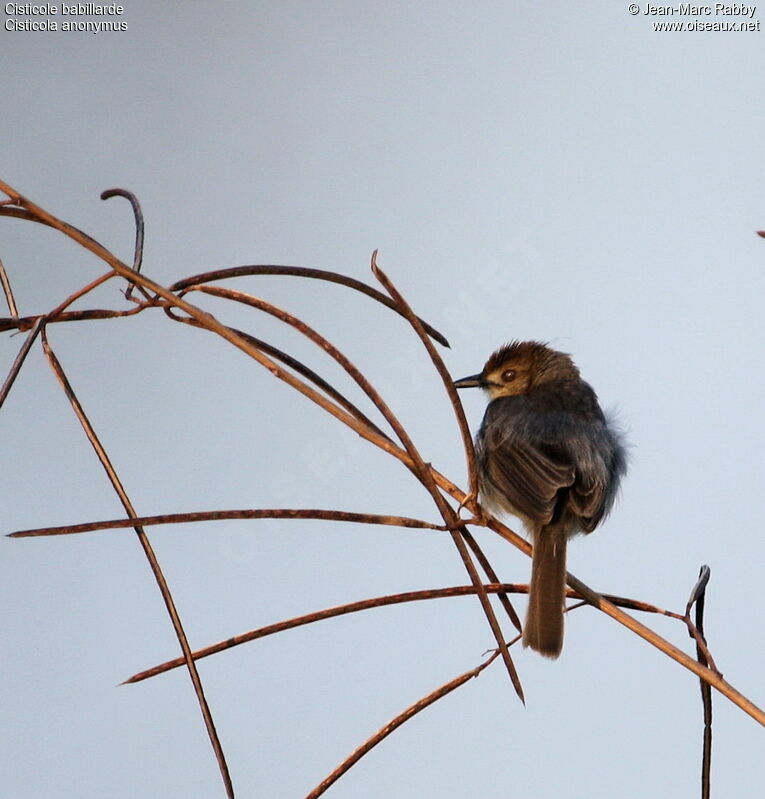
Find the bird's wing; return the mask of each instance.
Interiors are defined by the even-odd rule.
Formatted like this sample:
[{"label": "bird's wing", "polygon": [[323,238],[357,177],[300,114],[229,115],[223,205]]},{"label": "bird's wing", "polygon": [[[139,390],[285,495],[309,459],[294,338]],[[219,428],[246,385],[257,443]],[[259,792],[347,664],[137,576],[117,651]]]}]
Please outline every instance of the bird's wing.
[{"label": "bird's wing", "polygon": [[506,499],[508,505],[516,512],[540,524],[546,524],[551,521],[555,512],[560,490],[573,487],[576,477],[576,471],[572,463],[563,457],[544,453],[538,448],[519,440],[502,429],[501,425],[489,425],[484,432],[482,443],[484,475],[493,490]]}]

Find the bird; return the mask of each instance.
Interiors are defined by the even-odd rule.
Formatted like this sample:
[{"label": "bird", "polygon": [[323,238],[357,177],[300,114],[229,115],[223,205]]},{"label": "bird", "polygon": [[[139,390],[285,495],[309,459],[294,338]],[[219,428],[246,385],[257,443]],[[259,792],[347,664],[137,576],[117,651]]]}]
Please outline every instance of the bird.
[{"label": "bird", "polygon": [[626,446],[623,434],[612,419],[605,415],[591,386],[581,378],[580,373],[569,354],[556,351],[543,342],[514,340],[494,351],[480,373],[454,381],[455,388],[481,387],[490,399],[475,441],[480,504],[493,513],[504,512],[519,518],[530,536],[533,548],[527,614],[523,630],[523,645],[553,660],[559,656],[563,646],[566,575],[566,551],[568,539],[576,534],[592,532],[610,513],[627,467]]}]

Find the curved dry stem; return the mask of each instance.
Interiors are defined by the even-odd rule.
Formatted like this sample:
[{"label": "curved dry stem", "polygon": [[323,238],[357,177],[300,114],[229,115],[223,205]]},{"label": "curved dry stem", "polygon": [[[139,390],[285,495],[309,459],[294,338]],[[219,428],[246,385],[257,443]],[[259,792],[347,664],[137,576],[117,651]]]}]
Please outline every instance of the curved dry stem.
[{"label": "curved dry stem", "polygon": [[18,318],[18,313],[12,288],[7,273],[3,264],[2,259],[0,259],[0,284],[2,287],[11,316],[14,318]]},{"label": "curved dry stem", "polygon": [[[362,600],[316,611],[262,627],[221,641],[194,652],[192,656],[197,660],[222,652],[239,645],[288,630],[339,616],[380,607],[418,601],[474,595],[478,592],[474,585],[412,591]],[[641,601],[619,597],[609,596],[610,600],[622,606],[650,613],[665,615],[683,621],[682,615]],[[184,665],[184,658],[175,658],[140,672],[125,680],[123,684],[136,683]],[[499,595],[503,593],[528,594],[528,584],[495,583],[483,585],[487,592]],[[567,598],[580,599],[579,595],[571,589],[567,589]],[[590,606],[586,601],[581,601],[578,606],[568,607],[567,612],[583,606]]]},{"label": "curved dry stem", "polygon": [[[380,292],[359,280],[331,271],[303,267],[279,265],[249,265],[211,271],[186,278],[176,282],[169,287],[171,291],[184,291],[203,283],[244,276],[267,275],[293,276],[328,281],[351,288],[400,313],[391,300]],[[444,346],[450,346],[446,338],[428,323],[423,320],[419,320],[429,335]]]},{"label": "curved dry stem", "polygon": [[[0,205],[0,216],[17,218],[51,227],[65,233],[71,238],[80,243],[87,241],[99,247],[104,246],[77,227],[58,219],[47,213],[24,197],[18,196],[17,202],[23,203],[23,207],[18,207],[11,205]],[[0,190],[5,191],[11,188],[0,180]]]},{"label": "curved dry stem", "polygon": [[202,285],[192,287],[187,291],[195,291],[233,301],[253,307],[276,318],[299,331],[336,361],[357,384],[377,408],[402,441],[401,434],[406,435],[402,426],[385,401],[360,370],[337,347],[311,327],[290,313],[258,297],[236,290]]},{"label": "curved dry stem", "polygon": [[[141,269],[143,257],[144,235],[144,219],[140,203],[135,194],[124,189],[118,188],[103,191],[100,196],[102,200],[106,200],[116,196],[123,197],[129,201],[133,210],[136,233],[135,237],[133,269],[138,273]],[[130,283],[125,293],[125,299],[130,300],[132,296],[132,292],[135,285]],[[150,296],[142,286],[137,287],[147,301],[151,300]]]},{"label": "curved dry stem", "polygon": [[325,520],[380,525],[386,525],[407,528],[443,531],[443,527],[425,521],[402,516],[373,514],[334,510],[277,508],[279,509],[252,509],[187,512],[92,522],[61,526],[54,526],[16,531],[6,535],[11,538],[21,538],[66,535],[116,529],[132,528],[136,525],[144,526],[228,520],[265,519]]},{"label": "curved dry stem", "polygon": [[45,316],[45,321],[55,319],[64,312],[67,307],[96,288],[114,277],[115,273],[111,270],[96,278],[69,296]]},{"label": "curved dry stem", "polygon": [[[233,787],[225,757],[192,655],[191,650],[169,589],[153,549],[143,529],[134,522],[134,528],[155,577],[184,655],[184,660],[190,674],[210,740],[217,759],[227,794],[232,799],[234,795]],[[128,515],[134,520],[137,516],[130,500],[109,458],[72,388],[60,363],[48,342],[44,327],[42,333],[43,350],[72,407],[106,474]]]},{"label": "curved dry stem", "polygon": [[431,693],[420,699],[377,731],[360,746],[307,795],[305,799],[316,799],[322,794],[376,745],[415,715],[461,686],[471,679],[478,677],[483,670],[499,655],[499,651],[479,666],[464,673],[444,684]]},{"label": "curved dry stem", "polygon": [[376,264],[377,249],[372,256],[371,268],[375,276],[389,293],[401,315],[410,323],[425,347],[437,372],[440,376],[455,415],[462,440],[466,458],[470,491],[470,495],[478,496],[478,483],[475,448],[472,437],[462,405],[454,386],[454,382],[442,359],[426,334],[421,322],[387,275]]},{"label": "curved dry stem", "polygon": [[[699,572],[699,577],[691,592],[686,608],[684,618],[690,637],[695,641],[697,649],[697,658],[703,665],[707,665],[719,674],[720,673],[708,648],[703,633],[703,616],[706,590],[711,574],[710,566],[702,565]],[[697,624],[695,626],[689,617],[694,605],[696,605]]]},{"label": "curved dry stem", "polygon": [[[470,585],[406,592],[362,600],[316,611],[259,628],[227,639],[194,652],[193,659],[201,659],[239,645],[288,630],[339,616],[376,608],[417,601],[465,596],[471,596],[477,593],[477,587]],[[140,672],[125,680],[123,684],[135,683],[174,669],[184,664],[183,658],[175,658]],[[484,586],[489,593],[507,592],[512,593],[527,593],[529,586],[521,584],[498,584]]]},{"label": "curved dry stem", "polygon": [[[691,592],[686,608],[685,619],[688,625],[690,634],[696,643],[697,660],[703,665],[709,665],[716,671],[716,667],[707,648],[703,630],[704,624],[704,612],[706,588],[711,575],[711,571],[708,565],[701,565],[698,580]],[[712,720],[713,720],[711,687],[704,681],[700,679],[700,688],[702,700],[703,715],[702,762],[701,775],[702,799],[709,799],[711,791]],[[696,608],[696,625],[691,624],[690,614],[694,604]]]},{"label": "curved dry stem", "polygon": [[[359,408],[319,375],[297,359],[265,341],[234,327],[229,327],[229,329],[262,351],[286,365],[318,387],[369,428],[380,436],[390,440],[388,436],[362,412]],[[200,329],[209,329],[191,317],[183,317],[175,314],[171,308],[165,308],[166,314],[175,321],[187,324]]]},{"label": "curved dry stem", "polygon": [[[376,260],[378,250],[374,250],[371,267],[374,274],[391,296],[402,314],[412,326],[425,347],[437,372],[441,378],[454,412],[462,439],[467,465],[470,497],[478,497],[478,481],[475,448],[466,417],[452,378],[439,354],[435,349],[424,331],[419,319],[389,278],[378,266]],[[463,536],[478,559],[490,580],[498,583],[498,579],[489,562],[466,527],[462,531]],[[507,595],[500,594],[499,599],[514,626],[521,633],[521,624],[517,614]]]},{"label": "curved dry stem", "polygon": [[92,309],[59,313],[54,319],[47,319],[45,314],[13,318],[0,318],[0,332],[11,330],[28,331],[40,320],[47,324],[52,323],[78,321],[85,321],[126,317],[135,315],[150,307],[155,307],[158,303],[141,303],[130,309],[121,311],[109,309]]},{"label": "curved dry stem", "polygon": [[700,663],[644,625],[618,608],[603,596],[594,591],[573,575],[567,572],[567,583],[591,604],[629,629],[696,675],[717,690],[763,726],[765,726],[765,712],[733,687],[719,674]]},{"label": "curved dry stem", "polygon": [[[525,703],[522,684],[506,644],[502,631],[482,582],[468,551],[464,537],[467,529],[453,509],[445,500],[438,488],[430,466],[425,463],[405,430],[402,428],[396,432],[413,461],[417,476],[430,493],[443,518],[471,580],[478,590],[478,595],[488,622],[502,655],[503,660],[514,688],[521,701]],[[409,320],[418,332],[422,334],[422,329],[408,305],[402,300],[375,262],[376,250],[372,259],[372,271],[394,298],[400,300],[397,304],[403,316]],[[472,451],[472,440],[468,430],[466,446]],[[434,360],[437,370],[439,364]],[[426,348],[431,343],[427,341]]]},{"label": "curved dry stem", "polygon": [[[488,578],[493,583],[501,583],[496,573],[488,559],[476,540],[466,527],[462,531],[463,538],[475,556]],[[522,626],[519,618],[507,594],[503,592],[499,592],[497,596],[499,600],[506,612],[511,622],[518,632],[522,634]]]}]

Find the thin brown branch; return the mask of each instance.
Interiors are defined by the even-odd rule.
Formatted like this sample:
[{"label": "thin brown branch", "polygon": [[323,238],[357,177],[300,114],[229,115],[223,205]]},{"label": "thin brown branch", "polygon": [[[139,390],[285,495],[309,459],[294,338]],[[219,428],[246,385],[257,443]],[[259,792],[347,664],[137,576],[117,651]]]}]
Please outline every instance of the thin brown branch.
[{"label": "thin brown branch", "polygon": [[70,295],[50,312],[46,316],[46,321],[49,319],[54,319],[60,314],[64,312],[67,307],[88,293],[109,280],[115,277],[115,273],[111,270],[101,275],[90,282]]},{"label": "thin brown branch", "polygon": [[498,652],[479,666],[462,674],[441,686],[409,707],[381,728],[360,746],[307,795],[305,799],[316,799],[322,794],[376,745],[415,715],[461,686],[471,679],[478,677],[483,670],[494,660]]},{"label": "thin brown branch", "polygon": [[[183,652],[185,662],[191,677],[211,743],[217,760],[228,797],[233,799],[234,791],[225,757],[192,655],[191,650],[169,589],[155,554],[146,534],[140,526],[134,523],[134,527],[158,585]],[[43,349],[55,374],[68,398],[81,425],[112,485],[128,515],[133,519],[138,518],[135,510],[108,456],[75,394],[59,361],[49,344],[44,328],[42,334]]]},{"label": "thin brown branch", "polygon": [[[463,537],[467,530],[453,509],[445,500],[438,488],[429,465],[426,465],[405,430],[401,428],[396,430],[398,436],[413,461],[417,476],[431,494],[448,528],[473,585],[477,588],[480,602],[499,648],[510,679],[519,698],[525,703],[522,685],[497,618],[471,557]],[[409,307],[384,273],[375,264],[376,251],[372,258],[372,270],[376,277],[391,295],[403,316],[410,322],[421,337],[445,383],[449,384],[448,390],[455,393],[449,376],[437,355],[432,355],[432,346],[425,335],[420,324]],[[473,453],[473,446],[461,406],[455,396],[455,413],[463,420],[467,438],[463,438],[467,452]],[[474,456],[467,459],[474,473],[475,469]]]},{"label": "thin brown branch", "polygon": [[[391,439],[362,412],[359,408],[319,375],[297,359],[265,341],[236,328],[229,327],[229,329],[265,353],[285,364],[318,387],[359,420],[380,436],[389,440]],[[175,321],[187,324],[203,330],[209,329],[191,317],[184,317],[177,314],[170,308],[166,308],[167,315]]]},{"label": "thin brown branch", "polygon": [[421,520],[400,516],[372,514],[332,510],[308,509],[250,509],[178,513],[93,522],[61,526],[55,526],[17,531],[6,535],[11,538],[21,538],[75,534],[112,529],[131,528],[136,525],[144,526],[242,519],[283,519],[326,520],[392,526],[417,529],[444,530],[441,526]]},{"label": "thin brown branch", "polygon": [[11,316],[15,318],[18,317],[18,312],[9,278],[3,264],[2,259],[0,259],[0,284],[2,287]]},{"label": "thin brown branch", "polygon": [[[684,621],[684,616],[680,613],[670,611],[650,603],[642,601],[611,594],[604,593],[600,595],[611,603],[620,607],[653,614],[664,615],[679,621]],[[580,595],[573,589],[567,588],[567,597],[577,597]]]},{"label": "thin brown branch", "polygon": [[763,726],[765,726],[765,712],[737,690],[718,673],[700,663],[644,625],[618,608],[574,576],[568,572],[567,581],[570,586],[589,602],[645,640],[696,675],[717,690]]},{"label": "thin brown branch", "polygon": [[44,317],[39,317],[32,327],[17,355],[0,391],[0,408],[1,408],[10,391],[33,344],[43,326]]},{"label": "thin brown branch", "polygon": [[128,310],[98,309],[92,309],[59,313],[56,318],[48,320],[46,314],[37,315],[14,318],[6,318],[0,317],[0,332],[16,329],[23,331],[30,330],[39,319],[46,320],[46,323],[85,321],[126,317],[135,315],[150,307],[153,307],[158,304],[153,302],[149,304],[143,302]]},{"label": "thin brown branch", "polygon": [[[295,276],[305,278],[324,280],[349,287],[373,299],[400,314],[393,302],[383,294],[372,287],[356,279],[334,272],[325,270],[293,266],[275,265],[249,265],[212,271],[182,279],[171,285],[169,290],[182,292],[203,283],[244,276],[267,275]],[[447,340],[443,335],[424,320],[419,320],[431,337],[446,347],[450,346]]]},{"label": "thin brown branch", "polygon": [[[372,256],[372,268],[375,275],[381,282],[415,330],[426,348],[431,359],[442,380],[456,416],[466,454],[470,491],[468,501],[473,511],[480,511],[469,500],[477,498],[478,484],[475,449],[461,402],[453,385],[453,381],[440,356],[425,335],[417,317],[387,276],[378,267],[376,262],[377,250]],[[488,578],[493,582],[499,582],[496,573],[475,539],[465,526],[461,533],[475,555]],[[521,632],[521,622],[508,596],[499,592],[498,597],[513,625]]]},{"label": "thin brown branch", "polygon": [[[269,625],[232,637],[194,652],[193,657],[197,660],[254,640],[301,626],[344,615],[380,607],[410,602],[473,595],[477,593],[476,587],[472,585],[412,591],[362,600],[313,612]],[[138,682],[184,665],[184,658],[175,658],[134,675],[122,684]],[[667,615],[682,621],[682,615],[668,611],[641,601],[618,597],[608,597],[624,607],[635,608],[645,612]],[[528,594],[528,584],[518,584],[496,583],[483,586],[488,593],[501,593]],[[579,595],[571,589],[567,589],[567,597],[579,600]],[[590,606],[584,600],[579,606]]]},{"label": "thin brown branch", "polygon": [[270,315],[299,331],[336,361],[357,384],[375,405],[397,434],[403,429],[384,400],[360,370],[336,347],[327,339],[301,320],[288,312],[256,296],[235,290],[211,286],[200,285],[188,289],[188,291],[197,291],[250,306]]},{"label": "thin brown branch", "polygon": [[[423,328],[419,319],[389,278],[376,264],[377,250],[372,255],[372,271],[388,292],[401,313],[412,326],[425,347],[443,383],[456,417],[466,456],[470,496],[477,497],[478,484],[475,448],[462,404],[454,387],[452,378],[439,354],[432,345]],[[464,527],[463,536],[474,553],[488,578],[493,582],[500,582],[491,565],[472,535]],[[499,594],[499,599],[514,626],[521,633],[521,624],[517,614],[506,594]]]},{"label": "thin brown branch", "polygon": [[[470,531],[466,528],[462,532],[463,537],[481,566],[489,580],[493,583],[499,583],[500,581],[490,562]],[[497,596],[512,623],[519,633],[522,632],[522,626],[519,618],[507,594],[503,592],[499,592]]]},{"label": "thin brown branch", "polygon": [[[475,586],[458,586],[446,588],[413,591],[362,600],[313,612],[269,625],[232,637],[194,652],[192,657],[199,659],[224,651],[232,647],[298,627],[335,617],[380,607],[416,601],[472,595],[476,593]],[[123,684],[135,683],[183,665],[183,659],[176,658],[136,674],[126,680]],[[488,591],[497,591],[526,592],[528,587],[524,585],[487,586]]]},{"label": "thin brown branch", "polygon": [[[56,218],[46,212],[41,208],[30,202],[27,198],[17,195],[16,203],[22,203],[24,207],[13,205],[5,205],[0,202],[0,216],[13,217],[51,227],[65,233],[73,239],[82,244],[86,241],[98,247],[102,247],[102,245],[83,231],[72,225]],[[0,180],[0,191],[13,190]]]},{"label": "thin brown branch", "polygon": [[456,418],[466,457],[470,495],[477,497],[478,493],[478,482],[475,450],[473,440],[461,402],[454,386],[454,382],[443,361],[439,354],[428,337],[420,319],[416,315],[387,275],[379,268],[376,262],[377,251],[375,250],[372,256],[371,268],[374,275],[390,295],[399,313],[410,323],[425,347],[432,362],[442,381]]}]

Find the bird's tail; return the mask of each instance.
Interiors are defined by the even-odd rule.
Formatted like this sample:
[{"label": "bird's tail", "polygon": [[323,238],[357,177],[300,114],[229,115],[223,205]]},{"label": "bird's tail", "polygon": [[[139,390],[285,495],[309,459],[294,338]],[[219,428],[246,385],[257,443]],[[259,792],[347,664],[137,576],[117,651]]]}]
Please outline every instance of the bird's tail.
[{"label": "bird's tail", "polygon": [[523,632],[523,645],[528,647],[547,657],[558,658],[562,648],[564,631],[564,611],[566,576],[566,552],[567,538],[560,526],[538,527],[533,534],[532,570],[527,617]]}]

